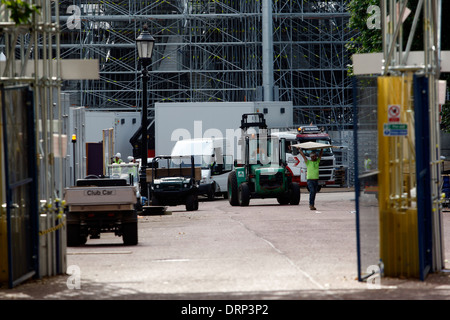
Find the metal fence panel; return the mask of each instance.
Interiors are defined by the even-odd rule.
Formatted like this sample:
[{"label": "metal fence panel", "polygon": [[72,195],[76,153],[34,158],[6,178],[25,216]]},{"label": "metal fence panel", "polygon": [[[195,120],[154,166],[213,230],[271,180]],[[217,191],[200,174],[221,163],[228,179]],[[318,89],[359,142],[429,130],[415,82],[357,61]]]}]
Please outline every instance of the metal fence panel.
[{"label": "metal fence panel", "polygon": [[377,77],[357,77],[354,81],[354,150],[355,154],[354,161],[356,203],[358,272],[358,279],[362,281],[374,275],[379,276],[380,270],[380,250],[378,190],[378,183],[377,179],[378,173],[377,116]]},{"label": "metal fence panel", "polygon": [[2,104],[3,149],[4,157],[4,175],[3,180],[5,187],[5,199],[6,209],[8,260],[8,287],[13,287],[38,273],[38,249],[39,245],[38,230],[38,209],[36,189],[36,161],[33,95],[27,86],[15,87],[5,87],[1,86]]}]

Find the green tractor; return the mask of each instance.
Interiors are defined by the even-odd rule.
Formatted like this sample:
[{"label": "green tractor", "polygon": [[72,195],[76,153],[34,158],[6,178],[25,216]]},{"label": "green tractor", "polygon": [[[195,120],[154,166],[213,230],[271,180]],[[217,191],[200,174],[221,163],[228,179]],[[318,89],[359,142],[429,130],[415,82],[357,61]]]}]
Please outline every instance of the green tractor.
[{"label": "green tractor", "polygon": [[[276,198],[279,204],[285,205],[287,204],[298,205],[300,201],[300,187],[298,183],[292,181],[292,176],[287,167],[285,148],[285,140],[269,136],[265,119],[263,113],[250,113],[248,114],[243,114],[241,122],[242,137],[239,142],[244,158],[244,162],[239,163],[235,160],[235,167],[228,177],[228,195],[229,201],[232,206],[248,206],[251,198]],[[252,122],[248,120],[256,120]]]}]

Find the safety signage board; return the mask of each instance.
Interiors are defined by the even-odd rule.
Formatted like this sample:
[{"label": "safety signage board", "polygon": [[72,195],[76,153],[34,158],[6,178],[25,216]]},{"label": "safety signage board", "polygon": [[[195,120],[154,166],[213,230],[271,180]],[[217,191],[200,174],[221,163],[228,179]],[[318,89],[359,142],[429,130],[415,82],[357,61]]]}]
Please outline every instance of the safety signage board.
[{"label": "safety signage board", "polygon": [[398,105],[388,105],[388,122],[400,122],[400,106]]},{"label": "safety signage board", "polygon": [[385,136],[407,136],[408,134],[408,124],[406,123],[384,123],[383,134]]}]

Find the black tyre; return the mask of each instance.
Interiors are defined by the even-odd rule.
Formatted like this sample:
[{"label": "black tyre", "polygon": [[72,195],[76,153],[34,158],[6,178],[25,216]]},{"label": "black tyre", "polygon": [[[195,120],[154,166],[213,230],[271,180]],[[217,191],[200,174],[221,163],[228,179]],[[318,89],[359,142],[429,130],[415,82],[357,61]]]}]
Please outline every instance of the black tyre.
[{"label": "black tyre", "polygon": [[229,203],[233,206],[237,206],[239,205],[238,198],[238,189],[236,173],[237,172],[233,171],[229,174],[227,183],[228,193],[228,197]]},{"label": "black tyre", "polygon": [[159,200],[154,196],[153,196],[151,200],[151,204],[154,206],[159,206],[161,205]]},{"label": "black tyre", "polygon": [[71,246],[69,247],[84,245],[87,241],[87,236],[84,236],[79,233],[81,233],[81,229],[80,225],[67,225],[67,246]]},{"label": "black tyre", "polygon": [[208,200],[214,200],[215,196],[215,188],[216,188],[214,183],[212,184],[211,184],[208,190],[207,194]]},{"label": "black tyre", "polygon": [[239,205],[242,206],[248,206],[250,201],[250,190],[248,185],[245,181],[244,183],[241,183],[238,189],[239,189],[238,196]]},{"label": "black tyre", "polygon": [[[192,194],[191,194],[186,197],[186,204],[185,204],[187,212],[188,211],[192,211],[197,210],[198,208],[198,200],[196,196]],[[196,203],[197,201],[197,205]],[[197,209],[196,208],[197,206]]]},{"label": "black tyre", "polygon": [[137,204],[136,202],[135,208],[137,212],[141,212],[143,210],[142,205],[142,198],[139,198]]},{"label": "black tyre", "polygon": [[137,222],[133,222],[131,223],[127,223],[123,225],[123,241],[125,245],[137,245],[138,241],[138,224]]},{"label": "black tyre", "polygon": [[99,179],[101,178],[97,175],[92,174],[87,176],[86,175],[85,179]]},{"label": "black tyre", "polygon": [[198,196],[197,195],[193,196],[195,197],[194,204],[194,211],[198,210],[199,206]]},{"label": "black tyre", "polygon": [[277,197],[277,200],[280,205],[285,205],[289,204],[290,199],[289,198],[288,196],[280,196],[282,197]]},{"label": "black tyre", "polygon": [[300,186],[298,183],[294,182],[290,184],[290,194],[289,203],[292,205],[298,205],[300,202],[301,195],[300,190]]}]

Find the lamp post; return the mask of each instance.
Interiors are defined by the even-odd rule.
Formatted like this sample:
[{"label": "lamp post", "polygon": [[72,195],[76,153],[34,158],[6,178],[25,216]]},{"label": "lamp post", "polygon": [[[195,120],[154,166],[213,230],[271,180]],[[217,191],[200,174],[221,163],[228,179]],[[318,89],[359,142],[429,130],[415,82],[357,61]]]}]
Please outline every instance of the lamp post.
[{"label": "lamp post", "polygon": [[76,185],[76,156],[75,158],[76,146],[77,138],[76,134],[72,134],[73,153],[73,171],[74,181],[74,185]]},{"label": "lamp post", "polygon": [[143,30],[136,40],[136,44],[138,52],[138,56],[142,66],[143,95],[142,108],[141,131],[142,135],[141,150],[141,170],[140,175],[141,195],[148,197],[147,192],[146,173],[148,152],[147,129],[148,125],[147,104],[147,89],[149,76],[147,68],[150,63],[153,51],[155,40],[148,31],[147,25],[143,25]]}]

